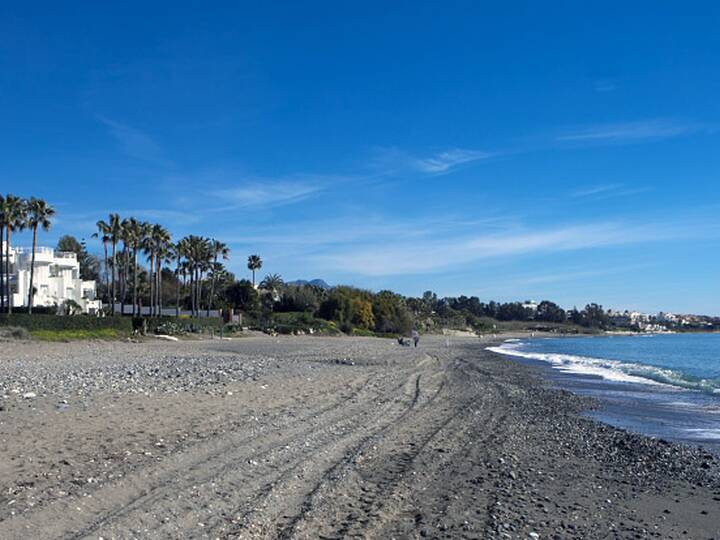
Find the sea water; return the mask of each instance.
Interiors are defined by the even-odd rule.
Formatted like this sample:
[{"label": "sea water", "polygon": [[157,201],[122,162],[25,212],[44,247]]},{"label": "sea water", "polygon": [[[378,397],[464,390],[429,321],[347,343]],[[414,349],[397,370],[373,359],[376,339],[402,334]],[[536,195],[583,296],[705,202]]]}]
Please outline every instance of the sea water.
[{"label": "sea water", "polygon": [[707,446],[716,451],[720,450],[720,334],[657,334],[652,335],[552,338],[536,338],[520,340],[509,340],[492,350],[537,365],[548,367],[550,375],[560,386],[581,394],[598,398],[603,406],[590,415],[619,427],[654,436]]}]

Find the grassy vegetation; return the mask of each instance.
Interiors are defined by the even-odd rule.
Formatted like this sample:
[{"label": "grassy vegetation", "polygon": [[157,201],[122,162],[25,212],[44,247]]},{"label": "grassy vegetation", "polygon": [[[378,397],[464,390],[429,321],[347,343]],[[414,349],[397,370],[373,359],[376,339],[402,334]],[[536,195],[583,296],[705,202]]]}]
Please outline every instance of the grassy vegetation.
[{"label": "grassy vegetation", "polygon": [[287,312],[271,313],[267,318],[261,317],[245,316],[243,325],[255,330],[270,332],[287,335],[292,334],[304,334],[337,335],[341,334],[335,322],[316,317],[310,312],[296,311],[298,312]]},{"label": "grassy vegetation", "polygon": [[129,332],[111,328],[99,328],[97,329],[77,329],[55,330],[34,330],[30,331],[31,336],[35,339],[42,341],[62,342],[66,341],[85,340],[97,339],[100,340],[114,340],[129,336]]},{"label": "grassy vegetation", "polygon": [[598,333],[600,330],[596,328],[591,328],[567,322],[560,323],[529,321],[500,321],[492,318],[482,317],[477,327],[477,331],[484,334],[491,333],[497,333],[535,331],[551,332],[571,334],[591,334]]},{"label": "grassy vegetation", "polygon": [[0,314],[0,326],[13,326],[25,328],[30,331],[41,331],[90,330],[113,329],[119,332],[130,332],[132,328],[132,320],[127,317],[96,317],[88,315],[64,316],[36,313],[31,315],[26,313]]}]

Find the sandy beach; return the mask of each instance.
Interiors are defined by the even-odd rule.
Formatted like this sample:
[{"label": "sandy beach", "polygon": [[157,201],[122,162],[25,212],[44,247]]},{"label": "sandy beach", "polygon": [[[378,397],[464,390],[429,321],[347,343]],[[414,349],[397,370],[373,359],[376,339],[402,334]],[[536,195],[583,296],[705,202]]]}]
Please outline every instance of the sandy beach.
[{"label": "sandy beach", "polygon": [[0,358],[0,538],[336,538],[720,538],[720,466],[706,451],[623,432],[581,416],[594,402],[550,387],[535,370],[484,350],[488,343],[470,338],[423,338],[418,349],[398,346],[395,341],[369,338],[270,337],[190,342],[152,342],[4,343]]}]

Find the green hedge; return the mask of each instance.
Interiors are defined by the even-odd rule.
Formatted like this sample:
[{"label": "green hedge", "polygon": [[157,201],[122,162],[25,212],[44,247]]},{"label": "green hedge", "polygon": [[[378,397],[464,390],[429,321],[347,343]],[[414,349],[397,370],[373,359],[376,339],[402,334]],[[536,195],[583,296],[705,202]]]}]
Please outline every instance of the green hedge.
[{"label": "green hedge", "polygon": [[12,326],[24,328],[30,331],[47,330],[95,330],[112,329],[126,334],[142,327],[142,320],[146,321],[148,332],[155,333],[158,328],[168,327],[176,329],[176,333],[194,332],[194,333],[212,330],[219,332],[225,322],[220,318],[199,318],[149,317],[137,318],[118,316],[98,317],[87,315],[64,316],[41,314],[15,313],[11,315],[0,314],[0,326]]},{"label": "green hedge", "polygon": [[87,315],[63,316],[43,314],[14,313],[10,315],[6,314],[0,315],[0,326],[15,326],[24,328],[31,331],[38,330],[87,330],[110,329],[126,332],[132,331],[132,319],[127,317],[105,317],[101,318]]}]

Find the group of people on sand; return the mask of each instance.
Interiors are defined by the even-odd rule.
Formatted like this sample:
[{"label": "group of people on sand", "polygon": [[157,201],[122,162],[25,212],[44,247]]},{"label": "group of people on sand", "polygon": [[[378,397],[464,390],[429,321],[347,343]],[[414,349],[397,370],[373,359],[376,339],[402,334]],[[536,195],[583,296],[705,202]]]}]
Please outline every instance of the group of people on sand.
[{"label": "group of people on sand", "polygon": [[[411,339],[415,347],[417,347],[420,339],[419,334],[417,330],[412,330]],[[404,346],[410,346],[410,340],[402,336],[398,338],[399,345]]]}]

